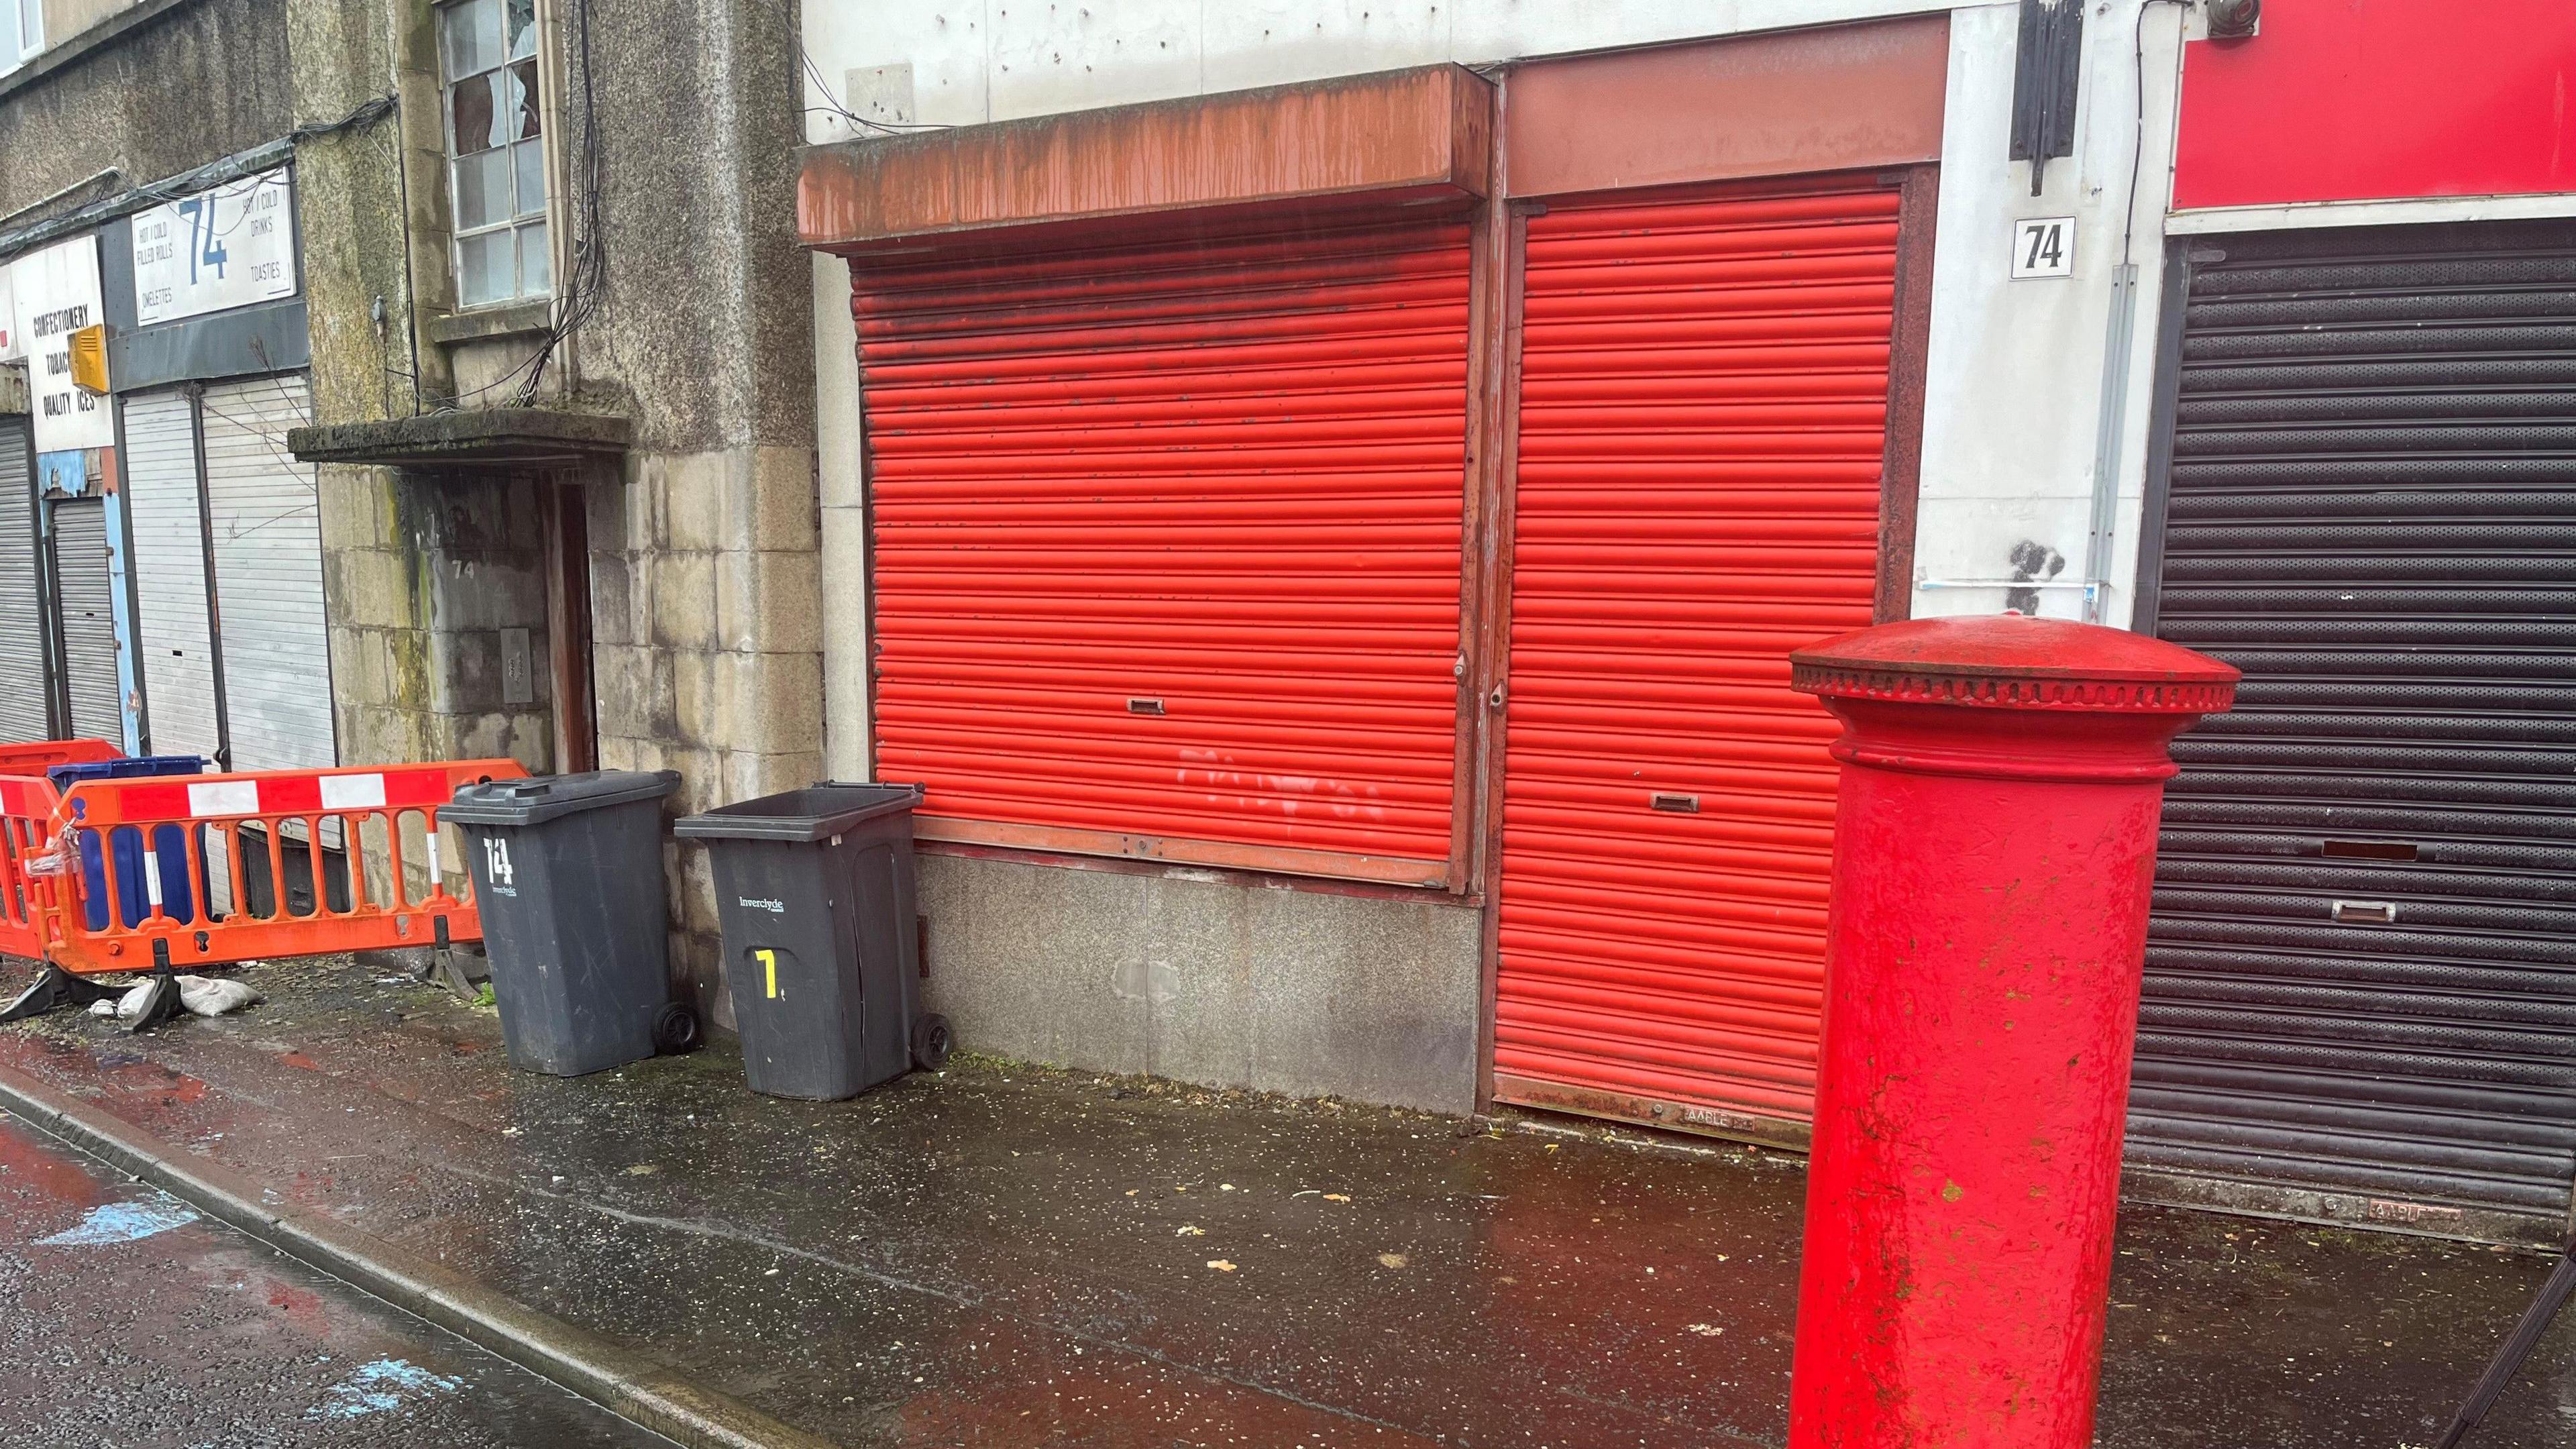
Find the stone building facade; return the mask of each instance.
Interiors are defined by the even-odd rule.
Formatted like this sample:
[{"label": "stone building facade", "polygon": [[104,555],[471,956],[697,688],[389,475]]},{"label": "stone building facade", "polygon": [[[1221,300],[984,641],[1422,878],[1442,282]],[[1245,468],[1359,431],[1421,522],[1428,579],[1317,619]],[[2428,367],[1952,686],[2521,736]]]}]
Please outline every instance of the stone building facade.
[{"label": "stone building facade", "polygon": [[[255,163],[291,178],[297,250],[295,339],[308,412],[266,440],[314,489],[330,708],[327,746],[344,764],[509,755],[532,769],[676,769],[681,811],[810,782],[822,772],[822,706],[809,265],[793,238],[796,116],[794,10],[748,3],[600,5],[594,0],[113,0],[66,8],[39,51],[0,80],[0,265],[45,243],[95,234],[113,259],[121,220]],[[677,970],[701,1007],[723,1023],[712,897],[703,863],[674,851],[669,860]],[[520,188],[503,221],[527,233],[511,285],[486,286],[478,230],[490,176]],[[184,712],[141,682],[128,690],[128,745],[148,746]],[[127,655],[148,658],[153,609],[121,617]],[[244,313],[220,311],[173,327],[232,338]],[[481,25],[500,48],[480,55],[463,35]]]}]

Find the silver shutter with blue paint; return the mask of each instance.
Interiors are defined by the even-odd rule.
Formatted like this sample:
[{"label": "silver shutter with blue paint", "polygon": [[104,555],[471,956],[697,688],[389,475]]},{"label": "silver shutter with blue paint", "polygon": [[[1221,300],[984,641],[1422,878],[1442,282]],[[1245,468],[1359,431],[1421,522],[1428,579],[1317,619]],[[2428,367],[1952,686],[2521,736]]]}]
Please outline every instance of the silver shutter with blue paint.
[{"label": "silver shutter with blue paint", "polygon": [[70,716],[70,736],[103,739],[122,748],[124,740],[105,499],[87,497],[52,501],[53,560]]}]

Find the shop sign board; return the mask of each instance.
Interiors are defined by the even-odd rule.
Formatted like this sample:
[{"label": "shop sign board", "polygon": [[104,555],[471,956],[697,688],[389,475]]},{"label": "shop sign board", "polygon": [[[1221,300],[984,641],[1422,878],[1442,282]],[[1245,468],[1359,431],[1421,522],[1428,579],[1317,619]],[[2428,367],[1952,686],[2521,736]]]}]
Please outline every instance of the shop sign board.
[{"label": "shop sign board", "polygon": [[132,222],[136,325],[147,326],[292,296],[297,289],[293,236],[293,193],[290,172],[282,167],[205,190],[136,214]]},{"label": "shop sign board", "polygon": [[12,264],[15,324],[27,354],[35,446],[40,453],[114,447],[113,411],[106,396],[79,387],[73,380],[73,334],[103,321],[98,245],[93,233],[19,256]]}]

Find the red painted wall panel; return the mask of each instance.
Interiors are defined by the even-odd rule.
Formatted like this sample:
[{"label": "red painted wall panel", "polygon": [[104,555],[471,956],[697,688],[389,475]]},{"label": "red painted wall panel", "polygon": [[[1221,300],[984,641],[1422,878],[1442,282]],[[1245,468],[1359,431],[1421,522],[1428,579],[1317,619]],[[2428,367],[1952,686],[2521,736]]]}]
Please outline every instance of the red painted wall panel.
[{"label": "red painted wall panel", "polygon": [[2266,0],[2260,35],[2244,41],[2201,41],[2186,45],[2175,203],[2179,209],[2321,201],[2576,191],[2576,2],[2546,0]]}]

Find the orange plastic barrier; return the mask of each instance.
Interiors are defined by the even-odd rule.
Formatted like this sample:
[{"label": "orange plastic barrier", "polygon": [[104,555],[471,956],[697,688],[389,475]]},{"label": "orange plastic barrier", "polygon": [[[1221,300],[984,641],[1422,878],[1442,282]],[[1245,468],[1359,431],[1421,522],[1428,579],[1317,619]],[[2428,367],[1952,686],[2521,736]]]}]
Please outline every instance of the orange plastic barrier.
[{"label": "orange plastic barrier", "polygon": [[[527,775],[514,760],[495,759],[424,765],[82,781],[55,796],[44,861],[12,862],[40,905],[37,933],[44,957],[81,976],[151,969],[164,948],[173,967],[480,940],[479,914],[472,900],[448,893],[438,868],[438,813],[462,784]],[[27,817],[10,809],[12,794],[28,810],[43,804],[44,781],[0,779],[0,818],[15,832]],[[140,861],[147,901],[125,901],[112,846],[122,834]],[[427,890],[415,896],[407,876],[403,825],[408,819],[424,827]],[[165,892],[162,873],[171,826],[184,845],[187,884]],[[391,865],[387,899],[372,894],[364,857],[380,850]],[[79,857],[84,836],[108,865],[84,875]]]},{"label": "orange plastic barrier", "polygon": [[0,954],[43,960],[48,925],[55,915],[58,893],[67,887],[62,877],[48,872],[58,867],[54,820],[60,799],[51,783],[40,776],[0,776]]},{"label": "orange plastic barrier", "polygon": [[53,765],[101,762],[121,758],[122,751],[103,739],[83,738],[79,739],[9,744],[0,744],[0,776],[41,775]]}]

